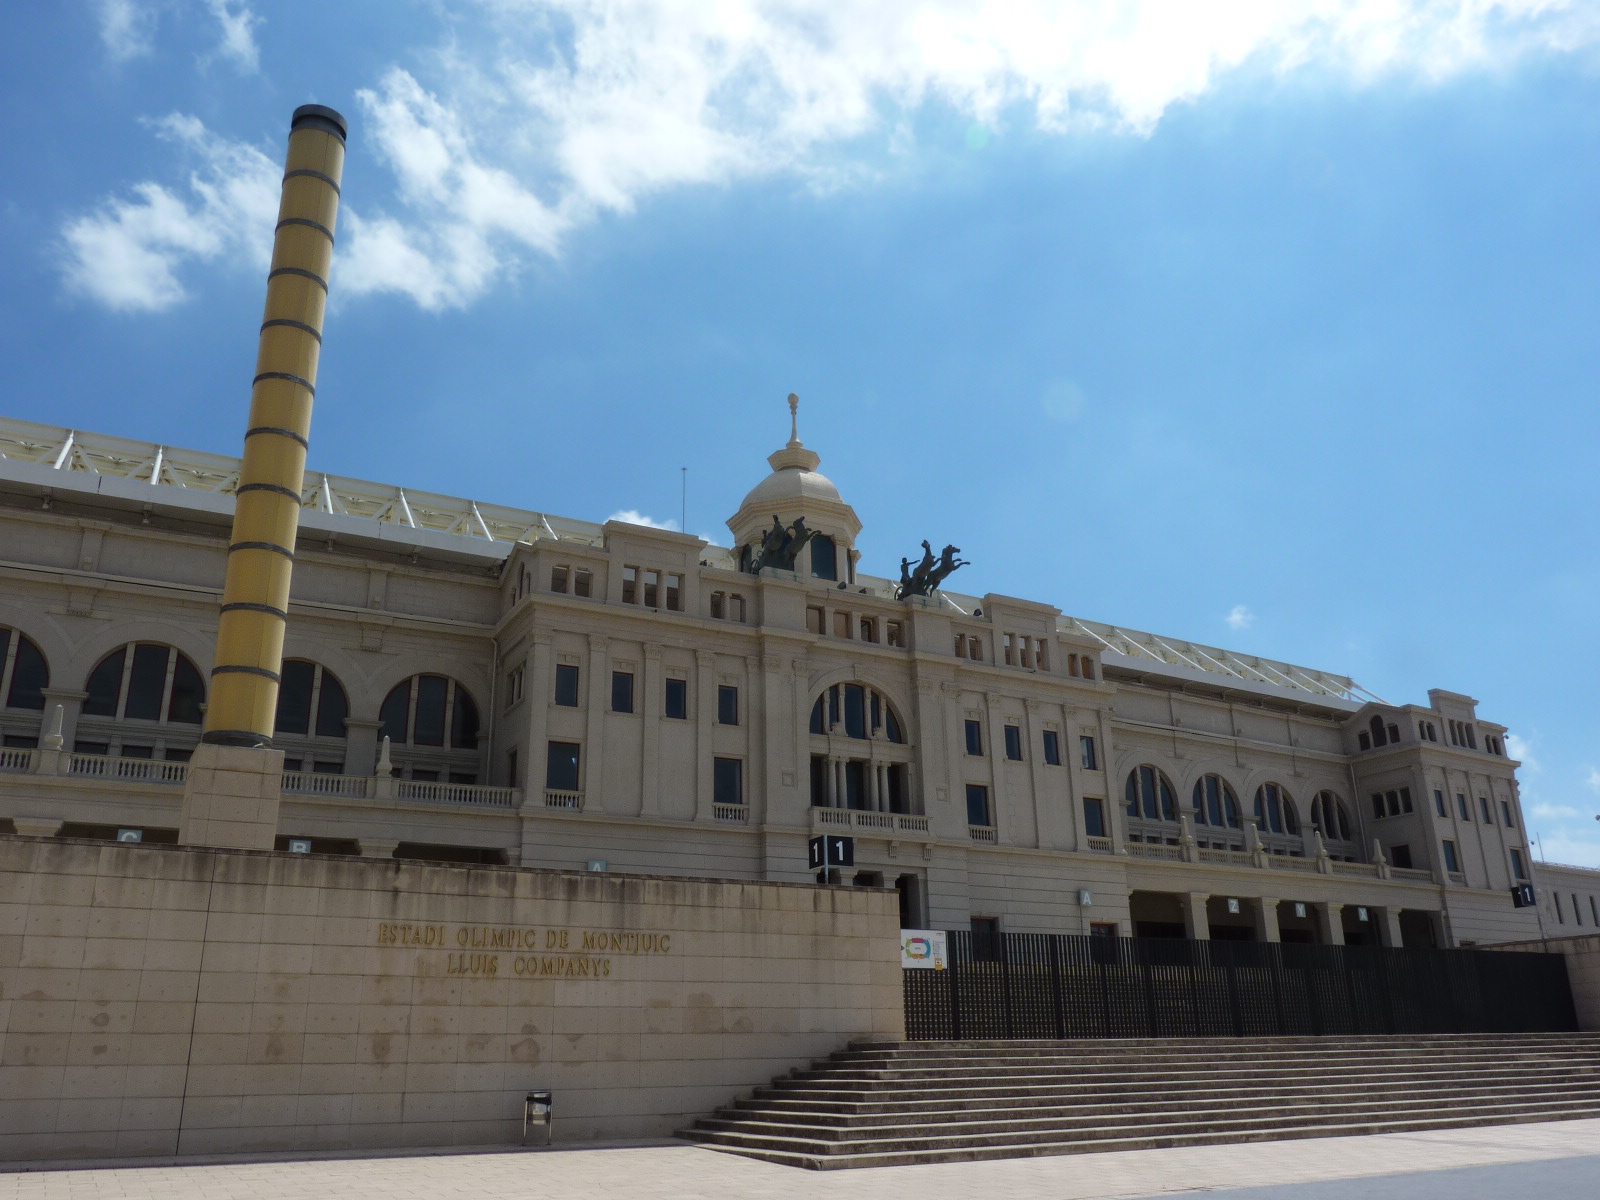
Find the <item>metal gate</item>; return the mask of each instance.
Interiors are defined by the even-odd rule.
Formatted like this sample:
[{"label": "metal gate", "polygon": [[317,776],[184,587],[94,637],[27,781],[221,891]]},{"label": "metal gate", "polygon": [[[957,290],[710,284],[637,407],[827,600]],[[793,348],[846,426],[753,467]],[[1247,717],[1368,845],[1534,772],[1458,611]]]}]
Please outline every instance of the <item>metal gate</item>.
[{"label": "metal gate", "polygon": [[1190,1037],[1350,1034],[1574,1031],[1577,1023],[1563,956],[1534,953],[1463,950],[1416,950],[1367,947],[1005,933],[984,938],[976,949],[969,930],[949,933],[947,969],[903,971],[907,1038],[933,1040]]}]

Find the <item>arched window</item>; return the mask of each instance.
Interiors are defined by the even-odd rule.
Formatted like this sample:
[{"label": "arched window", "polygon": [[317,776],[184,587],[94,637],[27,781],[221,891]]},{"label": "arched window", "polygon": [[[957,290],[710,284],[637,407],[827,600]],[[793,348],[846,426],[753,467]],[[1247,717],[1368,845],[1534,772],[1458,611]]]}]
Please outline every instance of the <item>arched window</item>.
[{"label": "arched window", "polygon": [[1348,813],[1341,799],[1333,791],[1325,790],[1318,793],[1311,803],[1311,826],[1327,840],[1350,841],[1352,835]]},{"label": "arched window", "polygon": [[1267,783],[1258,788],[1254,800],[1254,812],[1258,827],[1261,831],[1294,836],[1299,835],[1301,829],[1294,803],[1287,792],[1275,783]]},{"label": "arched window", "polygon": [[0,626],[0,700],[6,708],[28,710],[42,710],[44,706],[43,690],[49,685],[49,670],[43,655],[34,642],[19,631]]},{"label": "arched window", "polygon": [[1241,828],[1242,824],[1237,800],[1230,786],[1219,775],[1209,774],[1196,781],[1192,798],[1195,824],[1215,826],[1221,828]]},{"label": "arched window", "polygon": [[813,577],[830,580],[838,579],[837,562],[837,548],[834,539],[826,535],[819,534],[810,539],[811,568]]},{"label": "arched window", "polygon": [[906,740],[902,724],[887,698],[877,691],[859,684],[833,685],[817,698],[811,713],[809,727],[812,734],[838,733],[850,738],[865,739],[881,734],[885,741],[903,745]]},{"label": "arched window", "polygon": [[457,749],[476,749],[478,744],[479,718],[477,706],[465,689],[454,680],[443,676],[424,674],[412,677],[395,686],[387,696],[380,711],[383,736],[389,737],[394,744],[442,748],[447,746]]},{"label": "arched window", "polygon": [[346,739],[345,721],[349,714],[349,703],[345,690],[335,676],[320,665],[304,659],[284,659],[282,667],[276,714],[275,735]]},{"label": "arched window", "polygon": [[1375,714],[1370,720],[1369,725],[1371,740],[1374,748],[1385,746],[1389,740],[1383,719]]},{"label": "arched window", "polygon": [[139,643],[119,648],[101,660],[88,677],[82,715],[90,717],[199,725],[206,694],[201,674],[188,657],[170,646],[156,643]]},{"label": "arched window", "polygon": [[1125,785],[1126,810],[1129,817],[1156,820],[1174,821],[1178,820],[1174,791],[1165,776],[1153,766],[1143,765],[1131,770]]}]

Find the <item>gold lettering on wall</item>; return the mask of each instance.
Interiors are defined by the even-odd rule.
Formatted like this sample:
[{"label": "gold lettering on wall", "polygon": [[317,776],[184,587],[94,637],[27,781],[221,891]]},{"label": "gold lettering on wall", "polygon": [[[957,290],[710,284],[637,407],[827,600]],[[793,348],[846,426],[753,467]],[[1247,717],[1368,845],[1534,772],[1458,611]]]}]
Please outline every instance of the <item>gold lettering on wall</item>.
[{"label": "gold lettering on wall", "polygon": [[672,950],[672,934],[623,930],[573,930],[564,928],[423,924],[381,922],[376,929],[377,945],[446,950],[444,974],[486,979],[502,977],[501,951],[513,952],[508,965],[510,975],[522,978],[579,978],[602,979],[612,976],[612,956],[667,954]]}]

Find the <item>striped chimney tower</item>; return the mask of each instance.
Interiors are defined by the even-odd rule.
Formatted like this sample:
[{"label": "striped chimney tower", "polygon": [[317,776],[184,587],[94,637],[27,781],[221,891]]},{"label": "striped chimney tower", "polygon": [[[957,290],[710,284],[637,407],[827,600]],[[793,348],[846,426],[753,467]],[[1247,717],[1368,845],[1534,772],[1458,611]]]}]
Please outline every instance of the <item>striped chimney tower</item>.
[{"label": "striped chimney tower", "polygon": [[302,488],[348,126],[338,111],[318,105],[303,105],[293,113],[252,398],[221,607],[220,624],[203,742],[223,746],[268,747],[273,733]]}]

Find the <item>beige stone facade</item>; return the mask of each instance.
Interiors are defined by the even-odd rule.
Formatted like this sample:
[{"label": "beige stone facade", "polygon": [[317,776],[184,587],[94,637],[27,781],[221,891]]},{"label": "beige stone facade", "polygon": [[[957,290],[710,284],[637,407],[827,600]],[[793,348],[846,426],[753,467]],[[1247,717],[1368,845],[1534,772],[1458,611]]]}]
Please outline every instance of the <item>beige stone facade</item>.
[{"label": "beige stone facade", "polygon": [[661,1136],[739,1093],[858,1037],[903,1036],[895,896],[888,891],[644,877],[17,837],[0,839],[0,1160],[516,1142],[527,1090],[554,1091],[557,1140]]},{"label": "beige stone facade", "polygon": [[[857,859],[843,880],[899,888],[905,924],[953,929],[991,920],[997,929],[1451,945],[1537,937],[1538,912],[1512,907],[1510,889],[1533,865],[1503,727],[1480,719],[1473,698],[1434,690],[1425,705],[1384,704],[1345,677],[1069,617],[1051,603],[950,591],[899,601],[892,574],[869,575],[854,546],[862,521],[794,435],[729,520],[731,548],[619,521],[601,525],[308,473],[287,640],[286,700],[275,745],[286,757],[275,844],[322,853],[772,881],[807,881],[806,840],[822,831],[854,835]],[[0,817],[25,834],[175,839],[213,642],[236,460],[17,422],[0,425],[0,624],[10,632],[0,691]],[[764,534],[801,518],[815,534],[789,569],[740,570]],[[983,548],[965,547],[972,564],[949,582],[981,586]]]}]

